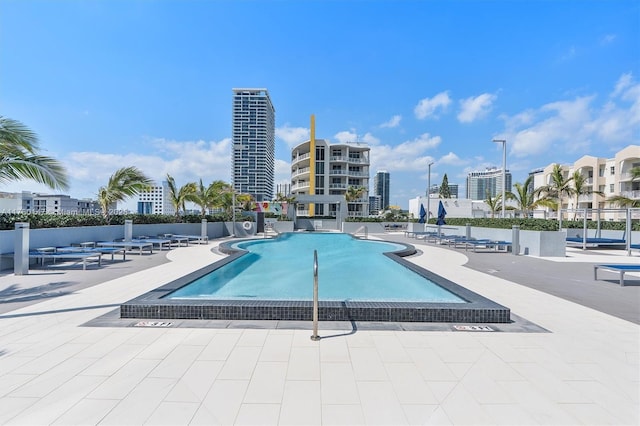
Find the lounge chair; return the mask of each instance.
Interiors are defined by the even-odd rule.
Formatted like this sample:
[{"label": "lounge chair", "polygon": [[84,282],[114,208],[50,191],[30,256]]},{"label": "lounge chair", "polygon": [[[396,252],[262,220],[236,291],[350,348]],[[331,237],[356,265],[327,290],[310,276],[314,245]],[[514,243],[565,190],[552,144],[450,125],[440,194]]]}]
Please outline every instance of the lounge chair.
[{"label": "lounge chair", "polygon": [[597,273],[598,269],[603,269],[619,273],[619,280],[620,286],[625,286],[624,279],[625,272],[640,272],[640,264],[601,264],[599,265],[594,265],[594,280],[597,280]]},{"label": "lounge chair", "polygon": [[101,264],[101,258],[102,254],[98,252],[87,252],[81,251],[75,252],[71,251],[65,252],[38,251],[29,251],[29,257],[40,261],[42,266],[44,266],[47,259],[51,259],[54,264],[56,260],[75,260],[78,262],[82,262],[83,266],[83,270],[86,270],[87,264],[89,260],[97,261],[99,267]]}]

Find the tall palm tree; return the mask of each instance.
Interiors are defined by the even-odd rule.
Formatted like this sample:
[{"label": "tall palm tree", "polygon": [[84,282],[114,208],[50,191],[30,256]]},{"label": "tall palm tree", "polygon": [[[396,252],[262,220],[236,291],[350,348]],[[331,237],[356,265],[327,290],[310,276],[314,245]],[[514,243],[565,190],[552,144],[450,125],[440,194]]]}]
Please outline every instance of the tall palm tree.
[{"label": "tall palm tree", "polygon": [[39,143],[37,135],[20,122],[15,120],[0,116],[0,184],[7,182],[25,179],[30,179],[54,189],[68,189],[68,180],[66,170],[58,161],[50,157],[39,155]]},{"label": "tall palm tree", "polygon": [[556,209],[561,209],[563,200],[566,197],[572,197],[575,193],[575,189],[571,184],[573,177],[565,178],[563,173],[562,166],[555,163],[552,171],[550,183],[537,188],[533,193],[548,205],[554,202],[558,203]]},{"label": "tall palm tree", "polygon": [[113,204],[135,195],[140,192],[149,190],[153,181],[149,178],[141,171],[134,166],[118,169],[109,179],[107,185],[99,188],[98,193],[98,201],[101,207],[103,216],[108,223],[109,220],[109,207]]},{"label": "tall palm tree", "polygon": [[[287,206],[295,202],[296,197],[295,196],[291,196],[287,197],[287,196],[279,192],[276,196],[275,200],[276,202],[285,203],[287,204]],[[282,210],[281,214],[281,218],[282,218],[286,217],[288,212],[284,210]]]},{"label": "tall palm tree", "polygon": [[202,179],[200,179],[195,192],[192,196],[192,201],[201,208],[201,216],[205,217],[207,210],[208,210],[214,207],[215,202],[212,184],[205,188]]},{"label": "tall palm tree", "polygon": [[218,208],[222,208],[226,210],[230,209],[233,203],[233,189],[232,185],[222,180],[216,180],[211,183],[209,187],[212,194],[213,207]]},{"label": "tall palm tree", "polygon": [[169,200],[175,211],[176,220],[179,220],[180,216],[180,211],[186,211],[186,202],[190,201],[194,202],[196,198],[195,195],[197,191],[197,186],[195,182],[190,182],[178,188],[173,177],[167,173],[168,195]]},{"label": "tall palm tree", "polygon": [[640,199],[633,199],[620,195],[615,196],[609,197],[606,201],[621,208],[640,208]]},{"label": "tall palm tree", "polygon": [[587,178],[583,175],[577,170],[572,173],[571,179],[573,182],[575,200],[574,221],[577,217],[577,212],[579,201],[580,196],[596,194],[604,197],[604,192],[593,190],[591,186],[587,186]]}]

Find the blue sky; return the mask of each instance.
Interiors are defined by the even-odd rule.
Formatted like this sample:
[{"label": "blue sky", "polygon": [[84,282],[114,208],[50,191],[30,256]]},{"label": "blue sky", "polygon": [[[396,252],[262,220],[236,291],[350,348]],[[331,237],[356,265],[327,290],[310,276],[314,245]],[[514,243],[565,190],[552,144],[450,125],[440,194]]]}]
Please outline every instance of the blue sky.
[{"label": "blue sky", "polygon": [[[39,135],[44,153],[62,161],[71,176],[70,196],[91,198],[119,167],[134,165],[158,181],[171,174],[179,185],[192,181],[230,180],[231,95],[234,87],[267,87],[276,109],[276,183],[289,181],[290,148],[309,137],[309,115],[316,116],[316,137],[336,142],[357,140],[371,145],[371,177],[379,169],[391,173],[391,202],[407,209],[408,200],[426,192],[428,163],[432,162],[431,183],[440,183],[444,174],[463,191],[467,172],[502,165],[502,147],[491,139],[507,139],[507,166],[516,182],[523,182],[531,170],[556,162],[572,163],[585,154],[609,158],[626,145],[640,144],[640,4],[637,0],[529,1],[444,1],[194,1],[64,1],[0,0],[0,115],[22,121]],[[53,191],[25,181],[0,187],[0,191]]]}]

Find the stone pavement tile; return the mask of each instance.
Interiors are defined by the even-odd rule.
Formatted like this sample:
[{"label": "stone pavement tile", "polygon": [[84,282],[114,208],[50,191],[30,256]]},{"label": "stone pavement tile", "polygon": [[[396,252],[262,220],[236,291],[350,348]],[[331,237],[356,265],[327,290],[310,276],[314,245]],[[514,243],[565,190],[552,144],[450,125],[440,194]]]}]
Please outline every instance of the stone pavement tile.
[{"label": "stone pavement tile", "polygon": [[191,421],[191,425],[206,425],[233,424],[238,415],[249,381],[237,380],[216,380],[202,402]]},{"label": "stone pavement tile", "polygon": [[38,375],[12,374],[6,374],[0,375],[0,398],[10,393],[17,388],[22,386],[26,383],[36,378]]},{"label": "stone pavement tile", "polygon": [[58,425],[94,425],[99,423],[119,402],[119,400],[111,399],[85,399],[87,398],[81,400],[59,417],[51,424]]},{"label": "stone pavement tile", "polygon": [[184,425],[189,423],[200,404],[192,402],[185,402],[163,401],[153,412],[149,418],[143,423],[146,425],[165,425],[169,426],[180,425]]},{"label": "stone pavement tile", "polygon": [[16,374],[42,374],[54,368],[61,363],[80,352],[88,347],[88,344],[85,343],[81,344],[60,344],[56,347],[41,354],[39,356],[15,369],[12,372]]},{"label": "stone pavement tile", "polygon": [[3,397],[0,401],[0,424],[4,425],[9,424],[9,420],[13,418],[20,413],[27,410],[32,406],[39,401],[39,398],[21,397]]},{"label": "stone pavement tile", "polygon": [[260,352],[260,348],[251,346],[236,346],[231,352],[217,376],[218,379],[223,380],[250,380],[252,376],[258,360]]},{"label": "stone pavement tile", "polygon": [[262,362],[272,361],[277,362],[284,362],[288,361],[290,356],[293,337],[293,333],[282,333],[281,330],[270,330],[263,344],[259,359]]},{"label": "stone pavement tile", "polygon": [[241,330],[235,330],[232,332],[223,332],[219,330],[218,331],[207,346],[204,349],[199,357],[200,360],[226,360],[241,336],[242,332]]},{"label": "stone pavement tile", "polygon": [[177,347],[181,345],[182,341],[188,336],[188,332],[184,330],[167,330],[167,332],[163,334],[157,339],[146,347],[136,358],[143,359],[162,360]]},{"label": "stone pavement tile", "polygon": [[174,349],[149,373],[148,377],[181,378],[203,350],[204,346],[184,345],[180,345]]},{"label": "stone pavement tile", "polygon": [[535,418],[528,413],[518,404],[482,404],[482,408],[490,419],[492,425],[503,425],[507,426],[520,425],[536,425],[540,424]]},{"label": "stone pavement tile", "polygon": [[290,357],[288,361],[287,380],[320,380],[320,350],[318,345],[308,347],[304,346],[292,346]]},{"label": "stone pavement tile", "polygon": [[104,377],[92,376],[76,376],[67,381],[45,396],[41,398],[27,409],[11,419],[10,423],[21,424],[51,424],[58,418],[84,398],[89,393],[104,380]]},{"label": "stone pavement tile", "polygon": [[[620,421],[621,424],[640,424],[640,404],[632,399],[619,392],[614,388],[607,387],[602,383],[596,380],[590,381],[567,381],[566,383],[589,398],[592,401],[612,413],[614,418],[625,419]],[[636,387],[636,391],[640,393],[640,387]]]},{"label": "stone pavement tile", "polygon": [[322,410],[322,424],[330,426],[334,425],[349,426],[353,426],[366,425],[360,404],[327,404],[323,403],[321,410]]},{"label": "stone pavement tile", "polygon": [[384,381],[388,380],[387,372],[376,348],[374,347],[354,347],[350,348],[351,360],[354,372],[355,379],[358,381]]},{"label": "stone pavement tile", "polygon": [[180,402],[198,402],[202,401],[210,389],[223,365],[223,361],[217,361],[195,360],[180,378],[165,399],[165,401]]},{"label": "stone pavement tile", "polygon": [[137,344],[127,344],[125,343],[113,348],[112,351],[101,357],[95,359],[95,361],[79,374],[84,375],[112,376],[112,375],[142,352],[146,347],[145,345]]},{"label": "stone pavement tile", "polygon": [[37,397],[41,398],[47,395],[78,375],[89,365],[95,361],[93,359],[83,358],[69,358],[52,367],[47,371],[39,375],[32,380],[17,388],[9,394],[9,396],[22,397]]},{"label": "stone pavement tile", "polygon": [[323,363],[321,366],[321,391],[322,403],[331,405],[340,404],[360,404],[360,399],[358,393],[357,385],[351,363],[333,363]]},{"label": "stone pavement tile", "polygon": [[436,398],[423,379],[418,370],[412,363],[385,363],[387,374],[390,380],[399,402],[402,404],[432,405],[438,403]]},{"label": "stone pavement tile", "polygon": [[394,333],[375,335],[373,337],[374,344],[383,363],[390,363],[411,362],[411,358],[402,345],[400,340],[398,339],[396,331]]},{"label": "stone pavement tile", "polygon": [[457,381],[458,378],[450,368],[448,364],[442,361],[440,358],[432,348],[408,348],[408,352],[423,378],[428,381]]},{"label": "stone pavement tile", "polygon": [[287,373],[287,362],[258,362],[250,380],[243,402],[247,404],[280,404],[282,401]]},{"label": "stone pavement tile", "polygon": [[288,380],[285,384],[285,388],[280,413],[279,424],[295,426],[302,425],[321,425],[321,399],[320,380],[315,380],[311,381],[305,380]]},{"label": "stone pavement tile", "polygon": [[103,399],[123,399],[147,376],[149,372],[153,370],[159,362],[158,360],[140,359],[133,359],[124,365],[116,373],[110,376],[95,389],[92,393],[88,395],[88,398]]},{"label": "stone pavement tile", "polygon": [[403,425],[408,423],[406,416],[390,382],[372,381],[358,381],[358,389],[361,401],[362,409],[366,424],[399,425]]},{"label": "stone pavement tile", "polygon": [[170,390],[176,384],[176,379],[160,378],[146,378],[136,385],[104,418],[99,424],[108,425],[142,424],[152,416]]},{"label": "stone pavement tile", "polygon": [[254,426],[277,425],[279,422],[280,404],[256,404],[253,403],[249,404],[242,404],[240,408],[234,424],[238,426]]},{"label": "stone pavement tile", "polygon": [[322,363],[327,363],[336,362],[341,363],[346,362],[350,362],[350,355],[347,342],[348,338],[344,336],[332,338],[323,338],[320,342],[320,359]]},{"label": "stone pavement tile", "polygon": [[448,422],[443,422],[434,417],[439,407],[438,405],[409,404],[402,404],[402,408],[407,419],[408,424],[410,425],[449,424]]},{"label": "stone pavement tile", "polygon": [[255,330],[247,329],[249,330],[244,330],[240,338],[237,343],[237,346],[251,346],[258,347],[262,348],[268,334],[268,330]]},{"label": "stone pavement tile", "polygon": [[562,405],[555,402],[550,395],[547,395],[547,389],[538,387],[527,381],[507,381],[498,383],[510,395],[517,401],[517,406],[521,408],[524,418],[533,418],[538,424],[567,424],[565,425],[579,424],[578,419],[565,410]]},{"label": "stone pavement tile", "polygon": [[491,424],[492,420],[481,404],[476,401],[472,394],[469,393],[463,385],[457,384],[440,405],[453,424],[471,424],[475,425],[482,424]]}]

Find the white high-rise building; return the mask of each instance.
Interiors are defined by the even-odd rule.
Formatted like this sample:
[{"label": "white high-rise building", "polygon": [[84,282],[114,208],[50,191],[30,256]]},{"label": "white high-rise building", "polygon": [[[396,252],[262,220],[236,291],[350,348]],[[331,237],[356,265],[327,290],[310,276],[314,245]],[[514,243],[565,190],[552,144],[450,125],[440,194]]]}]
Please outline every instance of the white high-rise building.
[{"label": "white high-rise building", "polygon": [[[486,170],[469,172],[467,177],[466,188],[466,194],[468,199],[475,200],[486,200],[488,196],[495,197],[502,194],[502,168],[487,168]],[[512,176],[508,169],[505,172],[505,185],[506,191],[511,191],[512,183]]]},{"label": "white high-rise building", "polygon": [[159,185],[155,185],[151,187],[149,191],[143,191],[138,194],[137,213],[140,214],[159,214],[170,215],[175,214],[175,209],[168,197],[168,181],[164,181]]},{"label": "white high-rise building", "polygon": [[235,192],[250,194],[258,201],[267,201],[273,198],[275,166],[275,111],[267,90],[263,88],[233,88],[232,120],[232,138],[233,142],[232,159],[232,184]]}]

